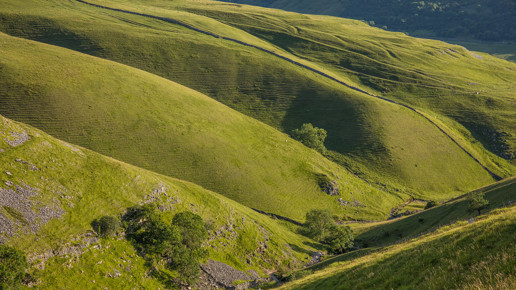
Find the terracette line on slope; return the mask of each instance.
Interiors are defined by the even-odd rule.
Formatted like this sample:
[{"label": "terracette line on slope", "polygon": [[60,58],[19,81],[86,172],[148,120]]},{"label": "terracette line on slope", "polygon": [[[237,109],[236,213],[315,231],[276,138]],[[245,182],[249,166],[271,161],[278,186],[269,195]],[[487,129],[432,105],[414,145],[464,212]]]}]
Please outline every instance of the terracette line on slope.
[{"label": "terracette line on slope", "polygon": [[130,14],[156,19],[179,25],[203,34],[217,38],[233,42],[246,46],[254,48],[280,58],[300,67],[307,69],[315,73],[361,93],[404,107],[414,112],[422,117],[432,124],[445,135],[463,151],[477,163],[496,180],[502,180],[502,177],[501,177],[490,170],[485,166],[475,157],[461,145],[456,140],[437,124],[428,117],[414,108],[408,105],[377,95],[368,92],[364,90],[346,83],[340,80],[314,68],[308,66],[264,48],[254,45],[235,39],[218,35],[213,33],[196,28],[190,25],[171,18],[163,17],[131,11],[115,8],[105,6],[87,2],[83,0],[75,0],[81,3],[100,8]]}]

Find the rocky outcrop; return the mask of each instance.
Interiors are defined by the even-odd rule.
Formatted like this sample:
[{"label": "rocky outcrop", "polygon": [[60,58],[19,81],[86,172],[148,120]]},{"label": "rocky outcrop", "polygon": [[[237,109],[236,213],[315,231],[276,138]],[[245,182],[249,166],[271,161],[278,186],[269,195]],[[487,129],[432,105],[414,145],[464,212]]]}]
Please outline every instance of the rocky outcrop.
[{"label": "rocky outcrop", "polygon": [[213,289],[217,288],[232,289],[246,289],[251,287],[255,287],[260,283],[267,282],[267,279],[263,279],[254,271],[249,271],[249,274],[234,268],[224,263],[212,260],[208,260],[207,264],[201,264],[202,275],[199,284],[196,286],[200,289]]}]

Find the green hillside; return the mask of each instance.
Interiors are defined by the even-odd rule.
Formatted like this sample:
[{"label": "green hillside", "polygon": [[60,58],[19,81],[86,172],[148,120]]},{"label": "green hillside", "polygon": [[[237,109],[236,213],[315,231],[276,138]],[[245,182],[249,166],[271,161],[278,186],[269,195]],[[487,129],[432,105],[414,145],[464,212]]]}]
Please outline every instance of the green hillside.
[{"label": "green hillside", "polygon": [[[2,55],[0,59],[2,66],[0,109],[2,113],[27,122],[45,130],[55,136],[124,161],[167,175],[194,182],[249,206],[300,220],[308,210],[314,207],[328,208],[338,214],[361,219],[385,217],[388,205],[401,202],[408,194],[394,194],[381,191],[324,158],[320,155],[272,128],[232,110],[197,92],[148,73],[125,66],[60,48],[2,35]],[[327,195],[318,186],[320,174],[339,183],[343,198],[350,199],[351,195],[367,207],[353,208],[340,206],[337,198]]]},{"label": "green hillside", "polygon": [[230,2],[248,4],[281,9],[303,13],[330,15],[367,21],[379,27],[385,27],[391,30],[444,37],[467,38],[473,38],[490,41],[513,41],[516,37],[516,4],[509,0],[451,0],[429,1],[400,1],[392,0],[382,1],[368,0],[364,1],[352,0],[326,0],[322,1],[292,0],[227,0],[223,2]]},{"label": "green hillside", "polygon": [[516,207],[509,208],[492,211],[487,215],[476,217],[473,222],[463,221],[441,228],[429,234],[391,246],[362,253],[351,252],[346,260],[346,255],[340,257],[341,262],[337,262],[313,274],[282,286],[281,289],[324,289],[401,288],[440,289],[483,289],[487,288],[502,289],[513,289],[516,285],[516,263],[514,233],[516,229]]},{"label": "green hillside", "polygon": [[[476,217],[477,213],[468,211],[468,206],[467,195],[464,195],[427,210],[423,210],[426,203],[419,203],[419,209],[417,200],[404,206],[401,210],[415,210],[420,212],[401,218],[375,223],[354,223],[349,224],[353,229],[357,235],[357,240],[365,246],[375,246],[388,244],[403,239],[414,237],[423,233],[434,230],[439,227],[447,225],[460,220],[465,220]],[[504,206],[513,203],[516,198],[516,177],[512,177],[479,189],[472,191],[485,194],[485,198],[489,201],[489,207],[485,210],[490,210]]]},{"label": "green hillside", "polygon": [[[427,198],[447,198],[491,182],[489,174],[435,126],[410,110],[363,94],[338,84],[313,72],[256,49],[193,31],[184,27],[145,17],[101,9],[76,2],[56,3],[52,7],[36,0],[29,8],[13,0],[1,8],[2,30],[11,34],[66,47],[121,62],[168,78],[195,89],[257,119],[286,132],[310,122],[328,131],[327,147],[330,151],[330,158],[370,181],[396,187],[407,187],[413,196]],[[161,126],[149,126],[152,130],[145,129],[144,143],[132,140],[145,148],[145,157],[127,149],[129,137],[121,144],[99,137],[91,138],[96,135],[90,122],[81,122],[79,130],[58,128],[59,124],[44,123],[21,109],[27,106],[17,104],[21,99],[13,98],[26,84],[4,86],[10,89],[3,90],[3,114],[45,130],[58,137],[128,162],[166,174],[189,180],[232,197],[251,191],[248,185],[237,187],[229,184],[242,176],[241,169],[224,177],[214,177],[201,157],[190,158],[180,149],[166,154],[176,154],[188,161],[197,159],[189,173],[163,158],[163,151],[151,147],[164,146],[163,135],[152,131]],[[150,6],[132,5],[125,7],[159,15],[179,18],[186,23],[269,49],[303,63],[309,64],[350,84],[357,84],[367,89],[355,76],[342,74],[327,69],[325,63],[312,63],[295,56],[266,41],[204,15],[219,15],[207,9],[200,13],[199,7],[209,7],[193,2],[155,2]],[[474,140],[465,129],[456,123],[435,113],[428,113],[430,117],[450,134],[483,164],[498,175],[507,176],[514,169],[509,164],[489,153],[479,144],[469,144]],[[282,17],[287,21],[309,17],[293,14],[265,11],[271,19]],[[285,191],[316,190],[313,177],[311,186],[298,186],[283,180],[279,184],[288,184],[296,189]],[[279,213],[282,202],[261,207]],[[361,30],[370,28],[352,21],[343,21]],[[218,3],[208,1],[210,9],[220,9]],[[55,90],[63,91],[72,90],[61,83]],[[152,132],[161,137],[152,141],[147,137]],[[252,191],[263,192],[268,190],[258,185]],[[72,126],[69,119],[60,116],[66,126]],[[212,178],[227,179],[214,185]],[[125,114],[120,122],[129,128]],[[161,113],[153,112],[153,118],[162,119]],[[299,219],[304,211],[299,208],[295,217]],[[286,188],[279,186],[268,182],[269,188]],[[110,138],[121,140],[109,132],[104,132]],[[113,88],[101,94],[115,94]],[[320,169],[325,173],[341,169]],[[101,2],[119,7],[121,3]],[[246,204],[251,205],[250,200],[238,199]],[[53,82],[45,82],[44,86],[54,86]],[[237,170],[238,164],[227,165]],[[122,129],[115,134],[127,134]],[[204,151],[203,156],[215,156]],[[344,192],[355,192],[349,187]],[[95,114],[109,109],[104,107]],[[232,158],[219,158],[227,162]],[[333,168],[337,166],[321,161]],[[133,86],[132,81],[123,84]],[[296,170],[287,170],[289,175]]]},{"label": "green hillside", "polygon": [[[32,263],[31,273],[41,282],[37,287],[42,289],[69,288],[91,288],[91,280],[97,281],[95,287],[133,287],[137,285],[144,288],[164,287],[158,281],[145,275],[147,271],[143,259],[136,254],[134,248],[125,239],[97,240],[94,235],[88,234],[92,230],[90,222],[105,215],[119,216],[130,206],[145,203],[156,203],[167,215],[186,210],[199,214],[212,227],[208,244],[209,258],[224,262],[240,270],[256,270],[263,275],[263,269],[277,269],[281,267],[297,267],[307,258],[310,248],[302,244],[305,240],[267,217],[224,197],[193,184],[161,175],[129,165],[58,140],[28,126],[14,122],[0,116],[0,163],[2,167],[0,190],[0,241],[25,251]],[[106,273],[116,271],[123,273],[119,279],[109,278]],[[123,270],[126,266],[133,267],[130,271]],[[303,250],[295,252],[290,247]]]},{"label": "green hillside", "polygon": [[516,113],[512,104],[515,97],[514,84],[516,77],[516,65],[487,55],[470,52],[461,47],[437,41],[413,38],[400,33],[393,33],[371,27],[361,22],[322,16],[313,16],[283,13],[273,10],[261,10],[249,7],[234,7],[226,4],[212,5],[208,9],[191,3],[188,11],[205,14],[246,31],[270,42],[299,57],[320,65],[340,76],[353,80],[368,90],[413,106],[439,119],[471,141],[476,140],[492,152],[508,160],[514,160],[516,126],[514,117]]}]

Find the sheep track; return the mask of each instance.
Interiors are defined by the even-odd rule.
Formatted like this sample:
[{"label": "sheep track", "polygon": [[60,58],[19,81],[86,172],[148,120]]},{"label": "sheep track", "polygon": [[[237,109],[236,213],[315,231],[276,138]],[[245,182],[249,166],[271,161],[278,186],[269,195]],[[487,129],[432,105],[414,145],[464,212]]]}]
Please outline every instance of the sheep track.
[{"label": "sheep track", "polygon": [[321,71],[276,53],[270,50],[254,45],[232,38],[223,36],[207,31],[199,29],[180,21],[170,18],[141,13],[115,8],[105,6],[87,2],[83,0],[75,0],[78,2],[99,8],[125,13],[159,20],[170,23],[179,25],[194,31],[216,38],[240,44],[249,47],[254,48],[289,62],[297,66],[304,68],[353,90],[384,101],[404,107],[414,112],[422,117],[432,124],[445,135],[463,151],[477,163],[496,180],[501,180],[503,178],[493,172],[484,165],[456,140],[437,124],[428,117],[411,106],[377,95],[368,92],[364,90],[346,83]]}]

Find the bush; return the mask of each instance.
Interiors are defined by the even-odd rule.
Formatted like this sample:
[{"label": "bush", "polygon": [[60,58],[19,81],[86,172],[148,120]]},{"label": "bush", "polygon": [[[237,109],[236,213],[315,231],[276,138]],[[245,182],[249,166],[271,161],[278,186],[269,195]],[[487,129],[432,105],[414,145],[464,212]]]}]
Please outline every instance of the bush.
[{"label": "bush", "polygon": [[25,271],[28,266],[27,260],[23,252],[8,246],[4,245],[0,245],[0,289],[9,289],[16,288],[21,285],[21,283],[25,276]]},{"label": "bush", "polygon": [[437,206],[437,202],[433,201],[430,201],[425,205],[424,209],[429,209],[433,207]]},{"label": "bush", "polygon": [[468,205],[468,211],[478,211],[479,216],[480,215],[482,210],[488,207],[489,205],[489,201],[485,199],[485,197],[483,193],[472,193],[467,196]]},{"label": "bush", "polygon": [[111,237],[118,233],[120,229],[121,225],[120,221],[116,218],[111,216],[104,216],[99,219],[92,222],[92,226],[99,236],[104,237]]},{"label": "bush", "polygon": [[304,123],[300,129],[296,129],[291,132],[291,136],[295,139],[301,142],[308,147],[316,150],[322,153],[326,153],[326,149],[324,145],[324,141],[327,136],[327,133],[325,129],[315,127],[310,123]]}]

